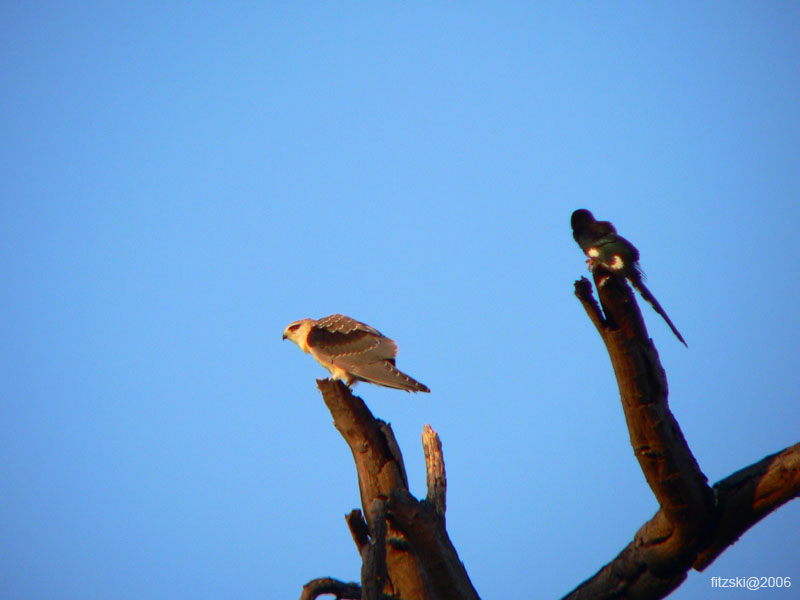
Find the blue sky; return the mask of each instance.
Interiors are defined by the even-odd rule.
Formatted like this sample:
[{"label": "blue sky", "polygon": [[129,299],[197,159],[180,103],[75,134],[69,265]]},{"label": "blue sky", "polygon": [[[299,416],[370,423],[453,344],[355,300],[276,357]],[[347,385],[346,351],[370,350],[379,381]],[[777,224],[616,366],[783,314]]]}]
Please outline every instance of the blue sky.
[{"label": "blue sky", "polygon": [[[632,453],[606,349],[571,290],[586,266],[568,226],[572,209],[588,207],[639,246],[649,285],[689,343],[686,350],[649,306],[641,308],[670,380],[670,404],[701,467],[712,482],[798,441],[797,264],[794,252],[800,218],[800,7],[790,3],[364,3],[3,3],[0,9],[0,233],[2,402],[0,409],[0,586],[8,599],[297,598],[303,583],[317,576],[358,579],[359,559],[342,517],[359,503],[353,461],[314,385],[326,372],[279,336],[288,321],[343,311],[399,341],[398,366],[433,389],[430,395],[409,395],[364,384],[356,389],[377,416],[391,422],[404,454],[413,494],[425,495],[421,427],[429,422],[442,436],[449,481],[448,529],[479,593],[487,597],[560,597],[614,557],[658,508]],[[674,598],[706,598],[711,576],[791,576],[798,585],[800,506],[795,501],[758,525],[702,574],[693,573]]]}]

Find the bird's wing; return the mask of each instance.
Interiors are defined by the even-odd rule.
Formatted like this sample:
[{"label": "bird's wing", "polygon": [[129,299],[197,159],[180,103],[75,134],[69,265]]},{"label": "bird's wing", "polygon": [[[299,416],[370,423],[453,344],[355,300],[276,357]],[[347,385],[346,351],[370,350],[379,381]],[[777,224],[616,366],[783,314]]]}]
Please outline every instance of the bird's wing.
[{"label": "bird's wing", "polygon": [[615,234],[616,239],[621,246],[624,247],[626,256],[624,257],[631,266],[639,271],[639,273],[643,274],[639,265],[638,264],[640,257],[638,249],[624,237]]},{"label": "bird's wing", "polygon": [[429,392],[429,388],[395,368],[396,343],[370,326],[343,315],[337,314],[318,320],[308,333],[307,342],[311,352],[322,364],[328,364],[347,372],[356,379],[395,389]]},{"label": "bird's wing", "polygon": [[573,237],[585,253],[589,248],[596,247],[601,245],[615,243],[619,237],[613,224],[608,221],[598,221],[593,219],[585,222],[578,221],[573,228]]},{"label": "bird's wing", "polygon": [[600,238],[614,235],[618,235],[616,229],[613,224],[609,221],[594,221],[590,226],[592,233],[595,237]]},{"label": "bird's wing", "polygon": [[336,314],[319,320],[313,325],[307,337],[307,344],[315,357],[337,364],[340,358],[355,358],[364,362],[373,362],[383,360],[393,359],[397,353],[397,346],[394,341],[384,336],[377,330],[365,324],[343,315]]}]

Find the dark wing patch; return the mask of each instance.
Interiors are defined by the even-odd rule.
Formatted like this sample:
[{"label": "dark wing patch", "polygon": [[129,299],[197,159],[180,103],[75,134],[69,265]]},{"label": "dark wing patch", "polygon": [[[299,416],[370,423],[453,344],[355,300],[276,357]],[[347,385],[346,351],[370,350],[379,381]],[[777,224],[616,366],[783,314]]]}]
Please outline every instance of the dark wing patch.
[{"label": "dark wing patch", "polygon": [[614,243],[619,237],[613,224],[607,221],[593,221],[580,233],[578,243],[583,247],[582,241],[588,245],[594,246],[601,245],[605,243]]},{"label": "dark wing patch", "polygon": [[571,220],[571,224],[573,231],[573,237],[584,252],[603,243],[607,243],[616,239],[617,235],[615,227],[608,221],[599,221],[595,219],[591,212],[585,209],[580,209],[573,212]]},{"label": "dark wing patch", "polygon": [[368,362],[392,359],[397,355],[397,344],[370,326],[345,316],[336,314],[320,320],[311,328],[307,338],[308,345],[316,351],[329,357],[335,364],[342,366],[337,359],[341,357],[349,357]]},{"label": "dark wing patch", "polygon": [[633,264],[638,263],[640,255],[638,249],[630,242],[626,239],[615,234],[615,237],[618,243],[625,248],[627,256],[625,256],[626,260]]}]

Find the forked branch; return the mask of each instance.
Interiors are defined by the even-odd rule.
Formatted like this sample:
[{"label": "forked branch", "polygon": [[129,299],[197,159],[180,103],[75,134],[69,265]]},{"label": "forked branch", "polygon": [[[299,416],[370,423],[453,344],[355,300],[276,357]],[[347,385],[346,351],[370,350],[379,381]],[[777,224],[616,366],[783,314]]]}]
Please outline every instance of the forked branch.
[{"label": "forked branch", "polygon": [[635,534],[634,539],[613,561],[565,597],[571,600],[594,598],[663,598],[681,584],[690,568],[703,569],[751,526],[770,512],[800,493],[800,445],[796,445],[746,468],[718,483],[711,489],[690,450],[674,417],[668,407],[668,388],[665,374],[632,292],[625,282],[596,270],[594,274],[602,308],[595,301],[589,281],[583,278],[575,283],[575,292],[606,345],[616,376],[632,446],[645,476],[660,505],[660,511]]},{"label": "forked branch", "polygon": [[428,476],[428,501],[418,501],[409,493],[405,468],[400,450],[389,425],[373,416],[362,400],[339,381],[327,379],[316,382],[340,432],[350,448],[356,464],[363,512],[353,511],[346,518],[362,559],[362,586],[365,597],[377,597],[376,583],[380,584],[382,594],[406,600],[431,600],[451,598],[478,600],[477,595],[445,529],[445,474],[440,442],[436,433],[427,426],[424,435]]}]

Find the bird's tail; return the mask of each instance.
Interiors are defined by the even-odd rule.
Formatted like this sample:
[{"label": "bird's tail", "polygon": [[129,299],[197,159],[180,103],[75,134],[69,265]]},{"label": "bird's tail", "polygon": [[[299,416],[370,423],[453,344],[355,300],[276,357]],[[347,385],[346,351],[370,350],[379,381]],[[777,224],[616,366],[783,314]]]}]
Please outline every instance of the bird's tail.
[{"label": "bird's tail", "polygon": [[677,338],[688,348],[688,345],[660,304],[639,277],[637,281],[632,278],[631,281],[634,287],[638,290],[641,295],[654,309],[657,313],[661,315]]},{"label": "bird's tail", "polygon": [[346,367],[357,379],[378,385],[395,389],[414,392],[421,392],[430,393],[430,388],[412,378],[395,367],[393,360],[383,360],[369,363],[361,363],[349,365]]}]

